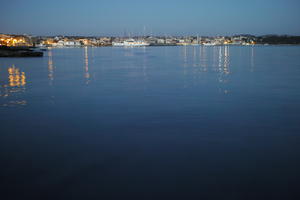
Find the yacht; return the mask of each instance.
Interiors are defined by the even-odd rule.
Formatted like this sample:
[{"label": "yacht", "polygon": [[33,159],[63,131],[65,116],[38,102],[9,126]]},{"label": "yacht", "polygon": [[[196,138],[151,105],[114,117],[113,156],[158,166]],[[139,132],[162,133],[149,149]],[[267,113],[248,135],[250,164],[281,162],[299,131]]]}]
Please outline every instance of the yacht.
[{"label": "yacht", "polygon": [[126,39],[128,40],[126,40],[122,42],[113,42],[112,45],[114,46],[129,47],[136,47],[149,46],[150,44],[142,40]]}]

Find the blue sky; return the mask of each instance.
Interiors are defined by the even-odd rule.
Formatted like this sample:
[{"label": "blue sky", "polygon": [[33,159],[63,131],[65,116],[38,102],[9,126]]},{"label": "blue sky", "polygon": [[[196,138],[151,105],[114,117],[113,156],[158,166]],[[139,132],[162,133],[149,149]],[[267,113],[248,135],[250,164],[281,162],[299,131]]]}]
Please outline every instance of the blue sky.
[{"label": "blue sky", "polygon": [[150,0],[146,1],[140,0],[56,0],[49,1],[36,0],[11,0],[1,2],[0,23],[0,32],[5,33],[24,33],[36,35],[55,35],[59,34],[66,35],[124,35],[125,30],[134,34],[144,34],[144,27],[147,34],[164,35],[189,35],[193,34],[206,35],[227,35],[247,33],[256,35],[271,34],[281,34],[300,35],[300,0],[186,0],[182,1],[176,0]]}]

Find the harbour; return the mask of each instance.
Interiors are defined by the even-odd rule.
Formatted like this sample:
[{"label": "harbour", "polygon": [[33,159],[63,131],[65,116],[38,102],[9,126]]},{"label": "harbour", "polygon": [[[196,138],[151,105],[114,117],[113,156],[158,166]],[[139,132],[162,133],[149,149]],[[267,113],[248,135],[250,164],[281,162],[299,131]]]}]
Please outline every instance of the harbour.
[{"label": "harbour", "polygon": [[1,183],[6,191],[17,190],[22,192],[10,194],[12,198],[21,196],[28,198],[70,198],[75,194],[77,199],[109,198],[117,199],[125,196],[133,198],[143,198],[150,190],[153,198],[160,198],[162,194],[168,199],[178,199],[204,197],[217,199],[226,196],[234,199],[255,198],[259,189],[264,188],[264,195],[276,194],[281,198],[288,198],[292,195],[285,182],[296,184],[299,165],[299,135],[298,114],[300,110],[299,46],[194,46],[152,47],[143,48],[107,48],[95,47],[73,48],[49,48],[41,58],[0,58],[0,68],[1,88],[0,103],[2,131],[0,137],[1,155]]},{"label": "harbour", "polygon": [[1,1],[0,28],[0,200],[174,200],[299,200],[300,160],[300,116],[300,0],[266,0],[262,1],[218,0],[152,1],[120,0],[63,1],[59,0],[43,1],[32,0],[26,1]]}]

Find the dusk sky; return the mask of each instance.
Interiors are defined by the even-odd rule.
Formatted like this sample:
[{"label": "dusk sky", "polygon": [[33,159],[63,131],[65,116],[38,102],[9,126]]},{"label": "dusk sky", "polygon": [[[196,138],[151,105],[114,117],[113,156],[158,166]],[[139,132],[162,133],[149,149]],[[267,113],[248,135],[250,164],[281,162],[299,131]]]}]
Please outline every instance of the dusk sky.
[{"label": "dusk sky", "polygon": [[145,34],[164,35],[186,35],[190,34],[209,35],[221,35],[244,34],[248,33],[256,35],[271,34],[281,34],[300,35],[300,0],[294,0],[183,0],[149,0],[145,1],[141,0],[63,0],[42,1],[40,0],[12,0],[1,2],[0,23],[0,33],[30,34],[37,35],[83,35],[87,36],[96,35],[112,35],[119,36],[124,35],[125,30],[134,34]]}]

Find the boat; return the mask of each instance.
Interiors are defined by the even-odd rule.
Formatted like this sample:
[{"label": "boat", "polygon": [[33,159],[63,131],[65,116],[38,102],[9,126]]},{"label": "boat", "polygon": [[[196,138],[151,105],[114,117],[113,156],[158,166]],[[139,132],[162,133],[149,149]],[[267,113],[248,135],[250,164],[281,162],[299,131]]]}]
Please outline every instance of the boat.
[{"label": "boat", "polygon": [[113,47],[114,46],[125,47],[138,47],[149,46],[150,44],[142,40],[126,39],[128,40],[126,40],[122,42],[112,42]]},{"label": "boat", "polygon": [[214,46],[218,44],[215,43],[203,43],[204,46]]}]

